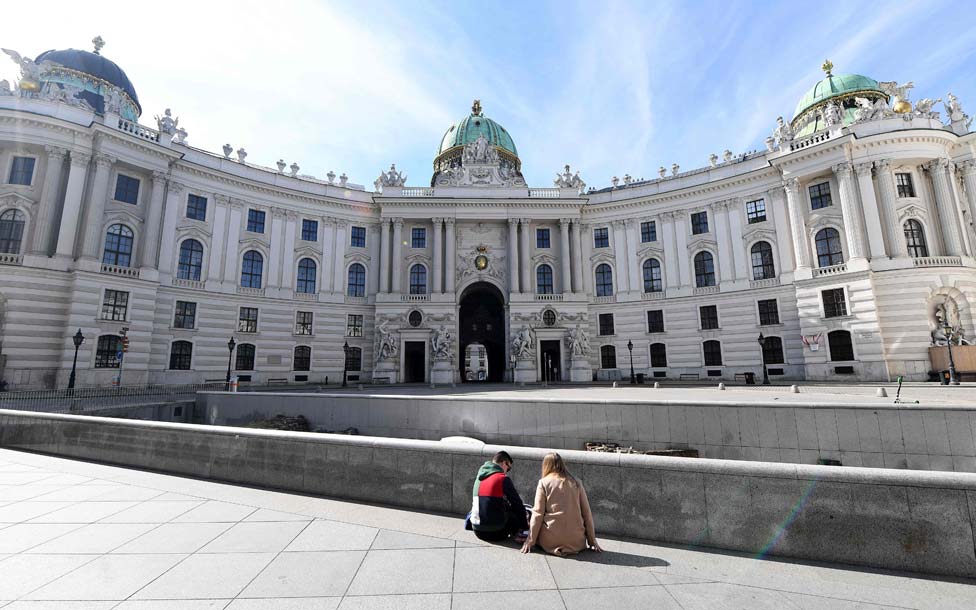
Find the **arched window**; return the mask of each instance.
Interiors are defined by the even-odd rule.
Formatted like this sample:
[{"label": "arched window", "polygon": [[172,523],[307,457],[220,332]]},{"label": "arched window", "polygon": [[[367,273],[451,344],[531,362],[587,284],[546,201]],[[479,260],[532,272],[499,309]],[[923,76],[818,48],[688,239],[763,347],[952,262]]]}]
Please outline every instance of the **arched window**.
[{"label": "arched window", "polygon": [[425,266],[420,264],[416,264],[411,267],[409,273],[409,293],[418,295],[427,294],[427,271]]},{"label": "arched window", "polygon": [[642,266],[643,271],[644,293],[660,292],[664,289],[661,276],[661,269],[660,262],[656,259],[652,258],[645,261]]},{"label": "arched window", "polygon": [[537,267],[537,279],[536,294],[553,294],[554,290],[553,283],[553,274],[551,266],[547,264],[542,264]]},{"label": "arched window", "polygon": [[262,287],[263,269],[263,256],[259,251],[251,250],[244,254],[243,259],[241,277],[241,286],[245,288],[253,288],[258,289]]},{"label": "arched window", "polygon": [[243,343],[237,346],[237,348],[235,363],[235,370],[242,371],[253,371],[255,362],[255,345]]},{"label": "arched window", "polygon": [[345,358],[345,371],[360,371],[362,367],[362,350],[358,347],[351,347],[346,351]]},{"label": "arched window", "polygon": [[722,362],[721,345],[719,341],[715,340],[708,340],[703,342],[703,346],[704,366],[721,366]]},{"label": "arched window", "polygon": [[178,278],[188,280],[200,281],[202,274],[203,246],[200,242],[194,239],[186,239],[180,246],[178,269]]},{"label": "arched window", "polygon": [[192,343],[188,341],[174,341],[171,346],[169,366],[169,370],[191,370]]},{"label": "arched window", "polygon": [[596,268],[595,276],[596,280],[596,296],[612,296],[614,292],[613,285],[612,269],[609,264],[603,263]]},{"label": "arched window", "polygon": [[364,266],[359,263],[353,263],[348,270],[347,295],[353,297],[364,297],[365,293],[366,271]]},{"label": "arched window", "polygon": [[849,331],[843,330],[830,331],[827,335],[827,339],[829,347],[830,361],[851,361],[855,360],[851,335]]},{"label": "arched window", "polygon": [[663,368],[667,367],[666,347],[664,343],[654,343],[650,345],[650,364],[652,368]]},{"label": "arched window", "polygon": [[762,350],[765,364],[781,364],[785,363],[782,339],[776,336],[764,337]]},{"label": "arched window", "polygon": [[904,225],[904,233],[907,245],[909,255],[914,258],[927,257],[928,253],[924,232],[920,222],[910,218]]},{"label": "arched window", "polygon": [[21,211],[14,209],[10,209],[0,214],[0,253],[15,254],[19,254],[22,241],[25,222],[25,216]]},{"label": "arched window", "polygon": [[617,368],[616,359],[615,346],[611,345],[604,345],[600,347],[601,364],[601,368],[606,369],[613,369]]},{"label": "arched window", "polygon": [[103,264],[115,265],[115,266],[126,267],[130,266],[133,244],[133,232],[126,226],[121,224],[111,225],[106,235],[105,246],[103,256]]},{"label": "arched window", "polygon": [[98,337],[96,348],[95,368],[120,368],[120,361],[118,357],[122,350],[122,342],[121,337],[114,335],[104,335]]},{"label": "arched window", "polygon": [[695,255],[694,260],[696,287],[706,287],[715,285],[714,263],[712,254],[707,251],[702,251]]},{"label": "arched window", "polygon": [[299,261],[297,276],[297,285],[296,290],[300,293],[316,293],[316,278],[317,266],[314,260],[309,258],[304,258]]},{"label": "arched window", "polygon": [[751,249],[751,255],[753,274],[753,279],[758,280],[769,279],[775,277],[775,270],[772,249],[769,242],[761,241],[754,244]]},{"label": "arched window", "polygon": [[294,348],[293,367],[295,371],[309,371],[311,362],[311,348],[308,346],[297,346]]},{"label": "arched window", "polygon": [[844,258],[839,233],[836,229],[828,227],[821,230],[815,235],[815,242],[818,259],[818,266],[822,268],[835,265],[844,264]]}]

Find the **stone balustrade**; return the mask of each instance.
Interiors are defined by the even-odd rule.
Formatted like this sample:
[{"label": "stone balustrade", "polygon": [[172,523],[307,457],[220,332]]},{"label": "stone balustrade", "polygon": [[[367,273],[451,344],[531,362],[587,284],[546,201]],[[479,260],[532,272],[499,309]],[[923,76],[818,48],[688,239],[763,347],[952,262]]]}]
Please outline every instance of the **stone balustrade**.
[{"label": "stone balustrade", "polygon": [[265,296],[265,288],[255,288],[245,287],[238,285],[237,288],[237,294],[249,296]]},{"label": "stone balustrade", "polygon": [[546,302],[555,301],[563,301],[564,295],[562,294],[534,294],[534,301],[542,301]]},{"label": "stone balustrade", "polygon": [[530,188],[527,195],[531,198],[560,198],[560,188]]},{"label": "stone balustrade", "polygon": [[4,253],[0,253],[0,264],[7,265],[21,265],[23,262],[23,254]]},{"label": "stone balustrade", "polygon": [[159,143],[161,134],[157,131],[134,122],[125,119],[119,118],[118,129],[136,137],[155,143]]},{"label": "stone balustrade", "polygon": [[292,297],[296,300],[308,302],[319,302],[319,295],[317,292],[313,293],[301,292],[295,291]]},{"label": "stone balustrade", "polygon": [[404,197],[432,197],[436,194],[434,188],[418,187],[403,187],[400,194]]},{"label": "stone balustrade", "polygon": [[824,267],[814,268],[812,272],[813,277],[831,276],[847,272],[847,266],[846,262],[841,264]]},{"label": "stone balustrade", "polygon": [[913,266],[917,267],[958,266],[962,266],[962,259],[958,256],[931,256],[929,257],[921,257],[913,258]]},{"label": "stone balustrade", "polygon": [[644,292],[641,293],[641,300],[648,301],[663,300],[665,297],[665,291],[660,291]]},{"label": "stone balustrade", "polygon": [[205,282],[197,280],[184,279],[180,278],[172,278],[172,285],[179,287],[196,289],[201,290],[205,289]]},{"label": "stone balustrade", "polygon": [[115,275],[132,278],[139,278],[139,269],[135,268],[106,264],[101,264],[100,272],[104,274]]},{"label": "stone balustrade", "polygon": [[401,302],[425,302],[430,300],[430,294],[401,294],[400,297]]}]

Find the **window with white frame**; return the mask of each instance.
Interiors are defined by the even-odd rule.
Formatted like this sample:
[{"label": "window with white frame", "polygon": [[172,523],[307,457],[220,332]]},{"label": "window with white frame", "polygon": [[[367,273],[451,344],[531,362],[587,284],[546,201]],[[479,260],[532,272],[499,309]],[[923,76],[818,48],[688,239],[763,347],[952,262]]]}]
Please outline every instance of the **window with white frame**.
[{"label": "window with white frame", "polygon": [[129,297],[129,293],[125,291],[106,289],[104,292],[100,319],[104,320],[119,321],[125,321],[127,318],[127,310]]}]

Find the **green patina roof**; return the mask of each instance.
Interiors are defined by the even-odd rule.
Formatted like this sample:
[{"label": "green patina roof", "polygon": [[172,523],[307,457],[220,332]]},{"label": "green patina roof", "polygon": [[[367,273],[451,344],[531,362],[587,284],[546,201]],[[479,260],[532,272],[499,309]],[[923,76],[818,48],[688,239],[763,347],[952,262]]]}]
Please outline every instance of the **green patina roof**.
[{"label": "green patina roof", "polygon": [[811,107],[830,98],[860,91],[873,91],[884,94],[878,82],[868,77],[855,74],[845,74],[828,76],[814,85],[801,99],[797,105],[793,116],[794,120]]},{"label": "green patina roof", "polygon": [[[438,151],[439,155],[452,148],[475,142],[482,133],[490,143],[509,152],[517,157],[518,153],[513,140],[505,128],[489,118],[485,117],[483,111],[476,114],[474,112],[448,129],[443,138]],[[480,104],[476,107],[480,112]]]}]

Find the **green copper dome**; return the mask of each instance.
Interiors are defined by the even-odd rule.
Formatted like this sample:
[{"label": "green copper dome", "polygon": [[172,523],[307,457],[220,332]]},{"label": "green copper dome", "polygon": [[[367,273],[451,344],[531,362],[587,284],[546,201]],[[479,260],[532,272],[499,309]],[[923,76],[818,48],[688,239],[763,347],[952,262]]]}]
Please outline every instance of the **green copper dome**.
[{"label": "green copper dome", "polygon": [[793,119],[799,117],[803,112],[812,107],[831,98],[864,92],[874,92],[886,95],[877,81],[865,76],[854,74],[844,74],[842,75],[829,75],[814,85],[797,104]]},{"label": "green copper dome", "polygon": [[822,111],[831,103],[836,104],[841,109],[842,125],[847,126],[854,122],[857,113],[856,98],[865,98],[873,103],[879,99],[887,101],[889,96],[876,80],[862,75],[854,74],[832,75],[833,64],[827,59],[822,67],[827,76],[814,85],[797,104],[791,123],[795,137],[804,137],[826,128]]},{"label": "green copper dome", "polygon": [[501,125],[489,118],[485,117],[479,101],[475,100],[472,109],[472,113],[449,128],[442,139],[438,152],[438,157],[453,148],[460,147],[476,141],[481,134],[493,145],[510,153],[514,156],[518,156],[517,149],[511,136]]}]

